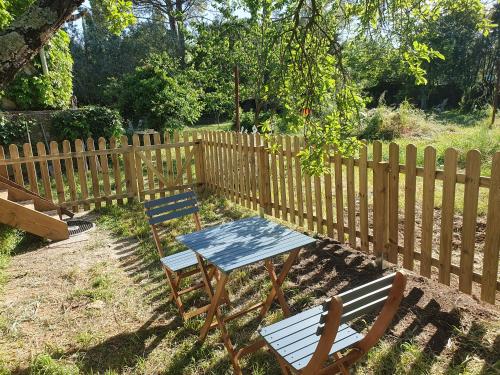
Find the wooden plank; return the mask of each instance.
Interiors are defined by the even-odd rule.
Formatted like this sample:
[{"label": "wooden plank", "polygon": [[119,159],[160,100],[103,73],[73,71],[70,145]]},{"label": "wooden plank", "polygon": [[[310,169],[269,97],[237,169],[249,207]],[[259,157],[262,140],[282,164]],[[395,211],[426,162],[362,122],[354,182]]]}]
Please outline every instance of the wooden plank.
[{"label": "wooden plank", "polygon": [[[47,161],[41,161],[40,164],[40,170],[42,179],[42,183],[44,188],[44,192],[43,196],[47,199],[52,201],[52,192],[51,187],[50,178]],[[45,146],[42,142],[38,142],[36,146],[37,148],[37,154],[41,156],[45,156],[46,155],[46,151]]]},{"label": "wooden plank", "polygon": [[228,164],[227,162],[228,170],[228,194],[229,199],[235,200],[234,175],[233,164],[233,157],[232,136],[232,132],[226,132],[224,138],[226,145],[226,149]]},{"label": "wooden plank", "polygon": [[[89,198],[88,193],[87,179],[86,172],[86,165],[85,158],[82,156],[77,158],[77,166],[80,185],[81,197],[82,200],[86,200]],[[75,141],[75,153],[81,153],[84,148],[83,142],[80,138]],[[84,205],[84,210],[89,210],[90,206],[87,202]]]},{"label": "wooden plank", "polygon": [[[280,201],[279,198],[278,175],[277,160],[277,156],[275,152],[271,152],[271,166],[272,186],[273,196],[272,194],[274,210],[274,216],[278,218],[280,217],[279,208]],[[270,143],[275,142],[277,141],[273,139]]]},{"label": "wooden plank", "polygon": [[[109,172],[109,162],[107,154],[101,154],[99,157],[102,174],[103,188],[107,206],[111,206],[112,202],[109,198],[111,195],[111,188]],[[98,147],[101,152],[107,149],[106,141],[102,136],[98,140]]]},{"label": "wooden plank", "polygon": [[464,202],[462,232],[461,254],[460,265],[459,290],[465,293],[471,294],[472,290],[472,276],[473,272],[474,256],[476,234],[479,182],[481,163],[481,155],[479,151],[475,150],[470,150],[466,156],[466,164],[465,168],[466,180],[464,194]]},{"label": "wooden plank", "polygon": [[[118,155],[112,152],[111,157],[111,161],[113,172],[114,185],[114,189],[117,195],[121,195],[122,193],[121,173]],[[116,138],[112,137],[110,140],[110,146],[109,146],[111,150],[117,149],[118,145],[117,144]],[[118,199],[117,202],[118,206],[123,204],[123,199]]]},{"label": "wooden plank", "polygon": [[[157,169],[161,175],[164,175],[163,162],[162,153],[162,149],[157,149],[155,152],[155,164]],[[161,136],[159,132],[155,132],[153,135],[153,141],[155,145],[161,145]],[[163,181],[159,179],[159,188],[160,190],[165,188],[165,185]],[[163,197],[165,196],[165,192],[161,192],[159,197]]]},{"label": "wooden plank", "polygon": [[287,195],[285,168],[284,158],[283,151],[283,139],[281,135],[278,135],[276,141],[278,145],[279,149],[278,155],[279,169],[279,179],[280,195],[281,213],[281,217],[285,222],[287,219],[287,199],[286,195]]},{"label": "wooden plank", "polygon": [[[171,138],[170,134],[167,130],[164,134],[164,143],[166,147],[165,150],[166,158],[167,176],[167,180],[170,181],[170,184],[173,184],[174,179],[173,164],[172,156],[171,152],[172,148],[168,147],[171,142]],[[210,171],[208,167],[206,171]],[[205,131],[205,135],[206,137],[206,133]],[[208,159],[207,162],[208,164]]]},{"label": "wooden plank", "polygon": [[[100,191],[99,182],[99,178],[97,168],[97,156],[88,156],[88,161],[90,166],[92,185],[92,189],[93,197],[98,198],[101,196]],[[90,151],[95,151],[95,146],[93,138],[87,138],[87,149]],[[95,207],[98,209],[102,206],[99,200],[95,203]]]},{"label": "wooden plank", "polygon": [[334,157],[335,163],[335,194],[336,208],[337,230],[337,238],[340,243],[345,243],[344,220],[343,193],[342,163],[340,154],[336,153]]},{"label": "wooden plank", "polygon": [[21,164],[19,161],[19,154],[17,145],[13,144],[9,144],[9,151],[10,159],[16,162],[12,165],[14,173],[14,179],[17,184],[23,187],[24,187],[24,179]]},{"label": "wooden plank", "polygon": [[[149,190],[154,190],[155,188],[155,177],[153,172],[150,167],[149,169],[146,164],[147,173],[148,187]],[[147,147],[151,146],[151,134],[143,134],[143,144],[146,148]],[[149,163],[150,164],[152,164],[152,154],[150,150],[146,150],[142,155],[144,156]],[[150,194],[149,197],[150,200],[154,200],[157,196],[154,194]]]},{"label": "wooden plank", "polygon": [[[181,148],[177,147],[175,148],[176,168],[176,177],[175,182],[179,181],[179,185],[184,185],[184,174],[183,172],[184,170],[182,161]],[[178,143],[180,138],[178,130],[174,131],[174,143]],[[178,192],[181,193],[180,189]]]},{"label": "wooden plank", "polygon": [[[193,183],[193,179],[192,170],[193,167],[191,162],[189,162],[187,166],[186,164],[186,168],[187,184],[189,185]],[[186,145],[185,147],[184,145],[185,158],[190,153],[191,149],[193,146]],[[183,135],[183,139],[185,143],[189,142],[190,134],[189,132],[184,132]]]},{"label": "wooden plank", "polygon": [[285,150],[287,166],[286,165],[287,171],[288,195],[290,221],[292,224],[296,224],[295,211],[295,190],[294,186],[298,183],[297,181],[295,185],[293,179],[294,181],[293,175],[294,175],[291,140],[291,136],[287,135],[285,137]]},{"label": "wooden plank", "polygon": [[143,202],[145,198],[144,189],[144,182],[143,173],[142,160],[139,155],[140,151],[134,149],[141,146],[140,138],[138,134],[134,134],[132,137],[132,143],[134,150],[134,154],[137,154],[134,156],[135,164],[135,175],[137,180],[137,184],[139,193],[139,199]]},{"label": "wooden plank", "polygon": [[137,198],[138,192],[137,179],[135,173],[135,153],[128,143],[128,138],[126,135],[122,135],[120,140],[121,146],[121,150],[123,154],[124,170],[125,183],[125,187],[127,191],[127,196],[133,199]]},{"label": "wooden plank", "polygon": [[367,252],[369,251],[369,241],[368,208],[368,171],[367,146],[364,142],[360,149],[359,165],[358,169],[359,175],[359,184],[360,228],[360,236],[361,250]]},{"label": "wooden plank", "polygon": [[489,303],[494,304],[496,295],[500,245],[500,156],[500,152],[496,152],[493,157],[491,173],[491,178],[488,202],[487,224],[486,229],[483,263],[481,290],[481,299]]},{"label": "wooden plank", "polygon": [[424,167],[422,209],[421,249],[420,270],[420,274],[430,278],[431,274],[432,242],[433,240],[434,204],[435,180],[436,158],[436,150],[431,146],[426,146],[424,153]]},{"label": "wooden plank", "polygon": [[316,223],[317,233],[324,234],[323,217],[322,193],[321,188],[321,177],[317,175],[315,175],[313,179],[314,181],[315,206]]},{"label": "wooden plank", "polygon": [[1,162],[5,160],[5,152],[3,146],[0,145],[0,176],[7,178],[9,177],[8,174],[8,170],[6,165],[2,165]]},{"label": "wooden plank", "polygon": [[214,158],[214,147],[213,136],[213,132],[209,131],[207,132],[208,148],[208,155],[207,155],[209,163],[210,177],[210,185],[212,190],[215,191],[216,189],[216,168]]},{"label": "wooden plank", "polygon": [[221,186],[223,197],[227,197],[229,192],[228,185],[228,179],[227,174],[228,176],[227,161],[226,153],[225,136],[225,132],[218,132],[219,154],[220,164],[221,168],[220,166]]},{"label": "wooden plank", "polygon": [[246,202],[246,207],[251,208],[251,182],[252,177],[250,173],[250,160],[249,141],[249,137],[247,133],[243,134],[244,157],[244,168],[245,180]]},{"label": "wooden plank", "polygon": [[222,189],[221,180],[222,182],[221,174],[221,170],[220,159],[219,161],[220,156],[219,152],[220,148],[218,144],[219,142],[219,138],[220,132],[212,132],[213,149],[214,165],[214,182],[216,187],[216,191],[218,194],[222,194]]},{"label": "wooden plank", "polygon": [[302,228],[304,225],[304,207],[302,187],[302,173],[300,159],[297,155],[300,151],[300,141],[298,136],[294,136],[294,153],[295,157],[294,159],[295,169],[296,191],[297,197],[298,225]]},{"label": "wooden plank", "polygon": [[238,151],[238,165],[239,187],[239,191],[240,195],[239,204],[244,205],[245,197],[245,181],[244,166],[243,143],[242,135],[241,133],[237,133]]},{"label": "wooden plank", "polygon": [[388,252],[387,260],[392,263],[398,265],[399,228],[399,145],[393,142],[391,142],[389,146],[389,174],[388,197],[389,212],[388,215]]},{"label": "wooden plank", "polygon": [[[37,175],[34,161],[30,161],[26,163],[26,167],[28,176],[29,186],[29,190],[30,190],[37,194],[39,193]],[[25,143],[23,146],[23,154],[24,156],[29,158],[33,157],[32,152],[32,148],[31,144]]]},{"label": "wooden plank", "polygon": [[[63,152],[63,156],[67,156],[64,159],[64,163],[67,183],[69,188],[70,198],[73,202],[77,200],[76,186],[74,174],[74,166],[72,157],[67,157],[68,154],[71,154],[72,151],[70,142],[68,140],[64,140],[62,144]],[[77,204],[72,206],[73,212],[79,212],[79,207]]]},{"label": "wooden plank", "polygon": [[257,195],[257,185],[256,164],[257,156],[255,146],[255,134],[251,133],[250,136],[250,173],[251,177],[252,203],[252,209],[257,211],[257,202],[258,204]]},{"label": "wooden plank", "polygon": [[440,243],[439,262],[439,282],[450,286],[451,259],[452,253],[453,231],[454,213],[456,182],[456,176],[458,153],[455,149],[450,148],[445,151],[444,168],[445,175],[443,185],[441,212]]},{"label": "wooden plank", "polygon": [[312,192],[311,179],[311,177],[306,171],[303,176],[304,177],[305,193],[306,212],[307,220],[307,226],[309,231],[313,231],[314,229],[314,220]]},{"label": "wooden plank", "polygon": [[388,164],[384,162],[378,162],[374,165],[373,182],[373,213],[374,227],[373,234],[373,251],[378,261],[383,261],[383,255],[386,251],[385,247],[386,241],[385,235],[386,221],[386,213],[385,208],[387,196],[386,175],[388,167]]},{"label": "wooden plank", "polygon": [[328,237],[333,238],[334,234],[334,230],[333,207],[333,200],[332,181],[331,168],[331,164],[332,163],[328,162],[328,172],[324,176],[325,201],[326,211],[326,226],[327,230],[326,232]]},{"label": "wooden plank", "polygon": [[352,248],[356,249],[356,217],[355,194],[354,166],[354,157],[349,157],[346,170],[347,174],[347,201],[349,237],[349,243]]},{"label": "wooden plank", "polygon": [[[60,159],[56,159],[52,161],[54,178],[56,183],[56,190],[58,198],[58,202],[61,203],[65,201],[64,186],[62,175],[62,172]],[[59,156],[59,150],[58,143],[54,141],[50,141],[50,151],[51,155],[55,156]]]},{"label": "wooden plank", "polygon": [[409,270],[413,270],[414,264],[415,232],[415,214],[416,192],[416,168],[417,150],[414,144],[409,144],[406,148],[405,197],[405,207],[404,238],[403,267]]}]

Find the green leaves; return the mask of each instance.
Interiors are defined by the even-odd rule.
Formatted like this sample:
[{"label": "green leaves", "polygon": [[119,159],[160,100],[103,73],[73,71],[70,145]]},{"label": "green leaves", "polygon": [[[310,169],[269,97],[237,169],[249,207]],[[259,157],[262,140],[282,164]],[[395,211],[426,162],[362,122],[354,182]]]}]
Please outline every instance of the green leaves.
[{"label": "green leaves", "polygon": [[110,31],[116,35],[118,35],[127,27],[132,25],[136,23],[136,18],[132,11],[132,2],[125,0],[100,0],[101,4],[101,10],[106,21],[106,25]]},{"label": "green leaves", "polygon": [[444,55],[428,46],[417,41],[413,41],[413,48],[403,53],[404,60],[408,65],[409,70],[415,78],[416,84],[419,85],[424,85],[428,82],[425,76],[426,72],[422,67],[422,62],[425,61],[430,62],[432,59],[437,58],[443,60],[445,59]]}]

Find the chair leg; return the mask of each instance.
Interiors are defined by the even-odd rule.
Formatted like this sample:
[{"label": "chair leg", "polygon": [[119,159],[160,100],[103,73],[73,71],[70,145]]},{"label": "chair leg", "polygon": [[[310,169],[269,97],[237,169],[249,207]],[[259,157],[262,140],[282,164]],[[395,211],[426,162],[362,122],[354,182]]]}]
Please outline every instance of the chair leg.
[{"label": "chair leg", "polygon": [[277,358],[278,363],[280,367],[281,371],[283,375],[292,375],[291,371],[290,370],[286,364],[283,360],[283,359],[276,355],[275,354],[275,358]]},{"label": "chair leg", "polygon": [[[338,366],[343,375],[349,375],[349,371],[347,367],[342,363],[339,363]],[[334,357],[337,361],[339,361],[341,360],[341,356],[337,353],[336,354],[335,352]]]},{"label": "chair leg", "polygon": [[177,306],[178,309],[180,314],[183,319],[185,313],[183,304],[181,299],[178,293],[178,288],[180,280],[175,276],[175,274],[166,268],[164,268],[168,280],[172,291],[171,290],[171,295],[173,300]]}]

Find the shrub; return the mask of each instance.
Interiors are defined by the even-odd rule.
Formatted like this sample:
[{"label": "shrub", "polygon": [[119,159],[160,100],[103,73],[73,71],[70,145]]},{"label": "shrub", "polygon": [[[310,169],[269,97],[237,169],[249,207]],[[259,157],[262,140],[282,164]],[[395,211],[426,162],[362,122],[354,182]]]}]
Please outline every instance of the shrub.
[{"label": "shrub", "polygon": [[37,375],[75,375],[79,374],[79,370],[75,365],[71,364],[67,364],[61,361],[54,360],[49,354],[38,354],[33,361],[30,367],[30,374]]},{"label": "shrub", "polygon": [[35,122],[21,115],[13,118],[9,120],[4,116],[0,115],[0,145],[7,146],[10,144],[15,144],[20,145],[27,141],[27,132],[31,130],[35,126]]},{"label": "shrub", "polygon": [[199,118],[203,107],[200,97],[202,92],[192,81],[192,76],[196,76],[196,72],[189,69],[181,70],[175,60],[166,53],[161,54],[153,54],[135,69],[133,73],[126,76],[122,83],[116,88],[120,111],[125,118],[130,119],[137,123],[144,122],[142,127],[153,128],[160,131],[167,129],[180,129],[187,125],[194,125]]},{"label": "shrub", "polygon": [[421,136],[429,133],[432,124],[432,120],[427,118],[424,112],[415,108],[409,102],[405,101],[396,109],[382,105],[374,109],[367,111],[361,125],[361,129],[357,138],[369,140],[391,140],[404,136]]},{"label": "shrub", "polygon": [[97,138],[102,137],[107,139],[123,134],[122,119],[118,111],[104,107],[94,106],[90,106],[81,108],[77,110],[68,110],[62,111],[53,117],[52,122],[54,133],[59,140],[67,139],[71,141],[78,139],[85,139],[89,137]]},{"label": "shrub", "polygon": [[48,67],[48,74],[43,74],[39,56],[35,57],[32,61],[33,66],[30,73],[20,72],[6,90],[5,96],[13,100],[20,109],[61,109],[68,108],[73,90],[72,78],[73,60],[70,51],[70,38],[65,31],[59,30],[51,39],[45,50]]}]

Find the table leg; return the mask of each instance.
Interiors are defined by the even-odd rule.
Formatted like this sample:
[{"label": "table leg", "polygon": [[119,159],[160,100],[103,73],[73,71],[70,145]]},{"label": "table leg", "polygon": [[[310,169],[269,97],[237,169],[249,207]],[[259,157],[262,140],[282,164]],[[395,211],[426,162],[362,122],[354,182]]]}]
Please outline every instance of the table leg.
[{"label": "table leg", "polygon": [[[277,278],[274,272],[274,267],[271,262],[271,269],[274,274],[274,282],[273,280],[273,276],[270,271],[271,280],[273,284],[273,287],[266,300],[260,312],[260,316],[263,317],[266,315],[269,310],[272,303],[278,294],[278,300],[279,300],[285,314],[287,317],[287,309],[289,315],[289,310],[283,295],[283,292],[281,288],[282,285],[301,249],[298,249],[291,252],[284,264],[282,270],[280,274]],[[281,299],[282,297],[285,307],[284,309],[282,304]],[[267,268],[267,262],[266,265]]]},{"label": "table leg", "polygon": [[210,299],[210,305],[204,325],[201,330],[199,337],[201,341],[205,340],[213,320],[215,316],[217,323],[217,325],[221,332],[224,345],[229,353],[235,374],[241,374],[241,368],[238,361],[235,350],[225,326],[225,323],[219,308],[220,300],[226,296],[226,291],[225,287],[228,280],[228,275],[221,272],[219,274],[219,278],[216,278],[217,283],[216,288],[214,293],[206,267],[201,256],[197,255],[199,265],[202,275],[202,277],[206,285],[206,289]]}]

